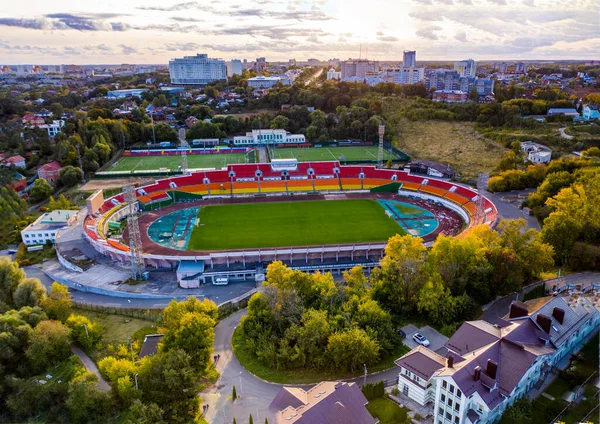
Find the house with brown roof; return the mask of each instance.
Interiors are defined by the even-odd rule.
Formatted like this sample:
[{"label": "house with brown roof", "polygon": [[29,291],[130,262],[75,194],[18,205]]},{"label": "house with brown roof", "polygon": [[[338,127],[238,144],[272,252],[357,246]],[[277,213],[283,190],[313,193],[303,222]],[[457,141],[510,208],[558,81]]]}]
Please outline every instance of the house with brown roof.
[{"label": "house with brown roof", "polygon": [[600,323],[600,302],[591,297],[579,297],[575,300],[565,297],[553,297],[530,308],[521,302],[513,302],[508,316],[497,319],[492,323],[481,320],[465,322],[445,344],[449,354],[444,358],[424,347],[418,347],[396,361],[400,368],[398,390],[419,404],[434,403],[434,424],[464,424],[489,423],[497,421],[508,406],[534,388],[539,388],[556,365],[562,360],[578,350],[592,333],[598,331]]},{"label": "house with brown roof", "polygon": [[358,424],[375,424],[379,421],[372,417],[366,408],[367,400],[356,383],[336,382],[322,382],[307,391],[301,388],[283,387],[271,403],[268,409],[275,415],[275,424],[345,424],[349,423]]},{"label": "house with brown roof", "polygon": [[26,163],[25,158],[18,154],[7,158],[3,161],[4,166],[8,167],[13,165],[17,168],[25,169],[26,167]]},{"label": "house with brown roof", "polygon": [[38,177],[44,179],[50,183],[54,185],[60,175],[60,171],[63,167],[57,161],[53,161],[38,167]]}]

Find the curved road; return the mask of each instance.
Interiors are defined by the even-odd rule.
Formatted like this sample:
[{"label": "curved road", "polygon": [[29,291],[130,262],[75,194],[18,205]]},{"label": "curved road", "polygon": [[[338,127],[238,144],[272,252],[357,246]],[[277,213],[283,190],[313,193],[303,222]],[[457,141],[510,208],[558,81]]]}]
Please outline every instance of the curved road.
[{"label": "curved road", "polygon": [[573,136],[566,134],[565,129],[566,131],[567,127],[562,127],[558,129],[561,137],[565,139],[569,139],[569,140],[574,138]]}]

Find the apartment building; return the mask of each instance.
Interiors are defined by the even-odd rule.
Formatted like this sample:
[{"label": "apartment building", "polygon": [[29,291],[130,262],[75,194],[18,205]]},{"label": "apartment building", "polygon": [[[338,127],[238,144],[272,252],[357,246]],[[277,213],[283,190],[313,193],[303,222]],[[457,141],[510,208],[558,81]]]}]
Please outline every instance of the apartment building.
[{"label": "apartment building", "polygon": [[172,84],[191,85],[205,85],[217,81],[225,81],[227,77],[227,71],[225,61],[221,59],[208,58],[207,54],[198,54],[195,56],[186,56],[182,58],[172,59],[169,63],[169,71]]},{"label": "apartment building", "polygon": [[341,62],[341,76],[342,80],[345,80],[353,78],[366,78],[367,74],[371,74],[375,73],[379,70],[379,66],[378,62],[374,61],[370,61],[365,59],[349,59],[349,60]]},{"label": "apartment building", "polygon": [[460,76],[465,77],[476,77],[476,62],[472,59],[468,59],[454,63],[454,70],[458,72]]}]

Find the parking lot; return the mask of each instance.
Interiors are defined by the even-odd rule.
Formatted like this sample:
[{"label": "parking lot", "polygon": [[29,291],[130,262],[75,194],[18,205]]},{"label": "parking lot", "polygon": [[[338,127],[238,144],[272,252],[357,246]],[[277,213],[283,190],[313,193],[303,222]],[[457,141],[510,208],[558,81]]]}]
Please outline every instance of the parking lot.
[{"label": "parking lot", "polygon": [[445,357],[447,350],[444,345],[449,339],[431,327],[426,326],[419,328],[413,325],[407,325],[401,329],[406,334],[406,338],[402,342],[411,349],[417,347],[418,345],[413,339],[413,335],[418,332],[429,340],[430,344],[428,348]]}]

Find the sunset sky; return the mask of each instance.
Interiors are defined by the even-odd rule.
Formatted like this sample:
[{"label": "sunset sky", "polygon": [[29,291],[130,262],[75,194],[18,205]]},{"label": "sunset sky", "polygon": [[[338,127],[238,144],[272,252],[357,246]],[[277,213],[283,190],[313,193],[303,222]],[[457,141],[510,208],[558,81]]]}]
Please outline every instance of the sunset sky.
[{"label": "sunset sky", "polygon": [[468,58],[479,60],[506,59],[600,59],[600,2],[596,0],[342,0],[251,0],[244,2],[229,0],[209,1],[123,0],[54,0],[50,1],[32,0],[25,2],[13,2],[0,13],[0,64],[118,63],[166,63],[170,58],[203,52],[211,57],[250,59],[263,56],[272,61],[294,58],[298,60],[358,57],[361,44],[363,57],[382,60],[401,60],[403,49],[417,50],[417,60],[452,60]]}]

